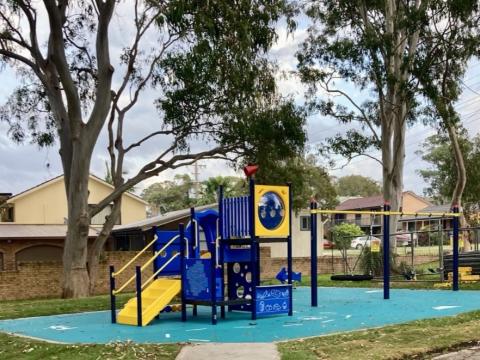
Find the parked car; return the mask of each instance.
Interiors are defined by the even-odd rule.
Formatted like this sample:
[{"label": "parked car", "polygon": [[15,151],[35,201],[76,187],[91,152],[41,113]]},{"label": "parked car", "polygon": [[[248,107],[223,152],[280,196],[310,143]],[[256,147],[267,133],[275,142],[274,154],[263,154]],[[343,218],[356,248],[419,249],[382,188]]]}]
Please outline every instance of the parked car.
[{"label": "parked car", "polygon": [[399,234],[395,236],[397,246],[409,246],[411,243],[411,238],[410,234]]},{"label": "parked car", "polygon": [[331,249],[335,248],[335,244],[331,241],[326,239],[323,239],[323,249]]},{"label": "parked car", "polygon": [[359,250],[363,248],[364,247],[370,247],[371,240],[375,240],[382,241],[378,238],[373,236],[361,236],[353,239],[351,243],[351,248],[359,249]]}]

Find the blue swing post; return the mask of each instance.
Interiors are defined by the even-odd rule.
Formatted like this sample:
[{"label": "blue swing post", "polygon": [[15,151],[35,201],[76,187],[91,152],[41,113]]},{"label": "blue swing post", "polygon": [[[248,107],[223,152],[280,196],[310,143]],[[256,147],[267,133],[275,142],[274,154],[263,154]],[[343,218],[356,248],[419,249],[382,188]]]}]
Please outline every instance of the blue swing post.
[{"label": "blue swing post", "polygon": [[390,204],[386,201],[384,205],[383,226],[383,295],[384,299],[390,299],[390,236],[389,232],[390,222],[390,214],[388,213],[390,210]]},{"label": "blue swing post", "polygon": [[311,213],[310,216],[310,221],[311,243],[311,267],[310,271],[311,275],[311,307],[318,307],[318,284],[317,253],[317,215],[314,211],[317,207],[317,205],[313,200],[310,204]]},{"label": "blue swing post", "polygon": [[[453,272],[452,291],[459,291],[459,216],[454,216],[453,219]],[[454,205],[452,211],[457,214],[459,213],[459,209],[458,205]]]}]

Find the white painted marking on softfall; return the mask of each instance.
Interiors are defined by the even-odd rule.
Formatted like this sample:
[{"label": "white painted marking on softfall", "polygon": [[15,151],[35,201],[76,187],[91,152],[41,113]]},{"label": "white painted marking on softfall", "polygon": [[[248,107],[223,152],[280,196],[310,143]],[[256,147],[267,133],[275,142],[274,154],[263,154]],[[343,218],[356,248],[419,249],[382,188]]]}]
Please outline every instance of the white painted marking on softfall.
[{"label": "white painted marking on softfall", "polygon": [[333,322],[335,320],[332,319],[323,321],[321,322],[323,323]]},{"label": "white painted marking on softfall", "polygon": [[234,327],[234,329],[249,329],[253,327],[251,326],[236,326],[238,327]]},{"label": "white painted marking on softfall", "polygon": [[295,324],[287,324],[281,325],[284,327],[299,326],[303,326],[303,324],[297,323]]},{"label": "white painted marking on softfall", "polygon": [[382,290],[367,290],[369,291],[365,291],[365,293],[379,293],[384,291]]},{"label": "white painted marking on softfall", "polygon": [[322,320],[327,318],[325,317],[321,317],[309,316],[311,317],[305,317],[300,319],[303,320],[308,321],[317,320]]},{"label": "white painted marking on softfall", "polygon": [[76,329],[76,327],[71,327],[63,325],[52,325],[54,326],[50,326],[49,329],[50,329],[58,331],[62,331]]},{"label": "white painted marking on softfall", "polygon": [[348,319],[352,317],[352,315],[347,315],[346,314],[345,319]]},{"label": "white painted marking on softfall", "polygon": [[167,333],[168,334],[165,334],[166,339],[167,338],[170,338],[171,336],[171,335]]},{"label": "white painted marking on softfall", "polygon": [[197,342],[210,342],[210,340],[202,339],[188,339],[188,341]]},{"label": "white painted marking on softfall", "polygon": [[444,310],[453,308],[457,308],[461,306],[453,306],[447,305],[445,306],[441,306],[431,307],[435,310]]},{"label": "white painted marking on softfall", "polygon": [[196,331],[202,331],[208,329],[206,328],[197,328],[193,329],[189,329],[185,331],[187,332]]}]

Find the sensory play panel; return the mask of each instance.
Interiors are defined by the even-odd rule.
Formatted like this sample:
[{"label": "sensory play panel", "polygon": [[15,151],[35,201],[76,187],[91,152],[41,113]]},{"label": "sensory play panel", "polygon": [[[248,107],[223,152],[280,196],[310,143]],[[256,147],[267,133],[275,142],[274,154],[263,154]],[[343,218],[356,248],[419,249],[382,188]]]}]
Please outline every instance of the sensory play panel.
[{"label": "sensory play panel", "polygon": [[260,185],[255,185],[254,195],[255,225],[255,235],[262,237],[275,237],[284,238],[289,236],[290,209],[289,194],[289,186]]}]

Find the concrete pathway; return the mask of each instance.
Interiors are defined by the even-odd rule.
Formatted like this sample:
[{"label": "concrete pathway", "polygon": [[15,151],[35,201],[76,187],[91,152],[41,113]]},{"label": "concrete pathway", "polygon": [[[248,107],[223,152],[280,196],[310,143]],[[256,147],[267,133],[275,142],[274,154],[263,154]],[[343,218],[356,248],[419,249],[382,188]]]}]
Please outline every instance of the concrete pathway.
[{"label": "concrete pathway", "polygon": [[480,346],[477,346],[451,353],[445,354],[438,356],[435,357],[431,360],[463,360],[465,359],[480,360]]},{"label": "concrete pathway", "polygon": [[279,360],[280,356],[276,346],[274,343],[209,343],[205,344],[195,344],[184,346],[175,360],[221,360],[227,359],[230,360]]}]

